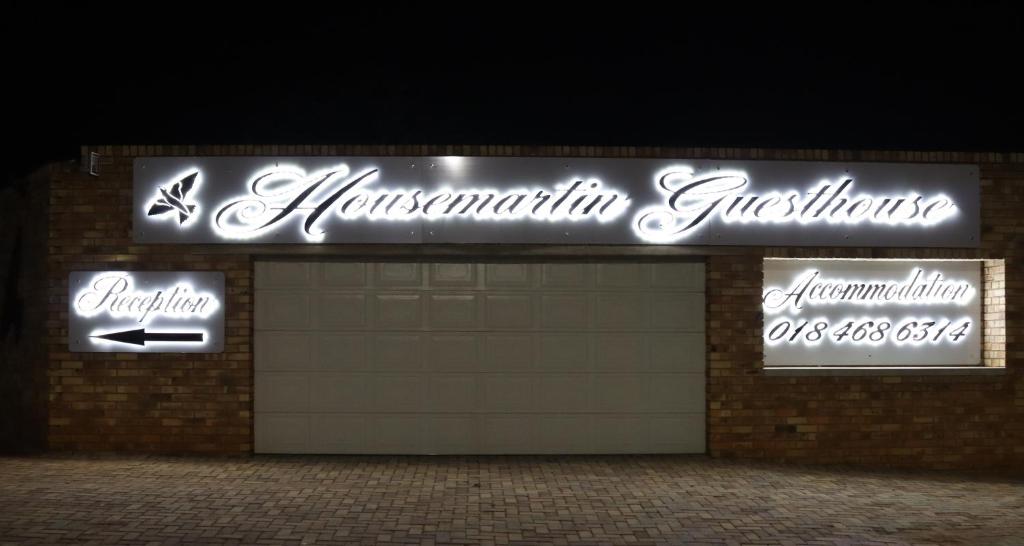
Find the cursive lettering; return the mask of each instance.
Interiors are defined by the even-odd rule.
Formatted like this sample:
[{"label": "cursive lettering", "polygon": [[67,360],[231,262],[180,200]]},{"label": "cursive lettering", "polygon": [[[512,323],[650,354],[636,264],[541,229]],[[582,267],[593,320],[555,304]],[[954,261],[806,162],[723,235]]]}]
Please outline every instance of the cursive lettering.
[{"label": "cursive lettering", "polygon": [[804,304],[817,305],[840,304],[873,305],[901,304],[906,305],[929,304],[966,304],[973,298],[975,290],[968,282],[945,278],[939,271],[927,275],[922,268],[915,268],[905,280],[855,280],[823,278],[818,270],[808,270],[797,277],[788,288],[768,287],[763,294],[763,308],[766,313],[773,313],[788,309],[795,311],[803,310]]},{"label": "cursive lettering", "polygon": [[219,306],[219,302],[210,294],[196,292],[191,285],[180,283],[164,288],[146,292],[134,290],[132,278],[129,274],[98,275],[91,280],[87,287],[77,294],[74,301],[74,309],[79,315],[89,317],[104,313],[117,317],[129,317],[137,319],[139,323],[144,323],[157,316],[184,318],[195,316],[206,318]]},{"label": "cursive lettering", "polygon": [[596,219],[602,221],[613,219],[627,209],[629,200],[626,195],[606,188],[596,179],[576,179],[548,188],[517,188],[501,190],[476,188],[462,189],[442,188],[431,191],[423,188],[378,188],[380,169],[370,168],[352,174],[347,164],[308,174],[297,167],[275,167],[259,172],[248,185],[249,193],[229,200],[217,207],[213,219],[213,229],[224,238],[248,239],[280,227],[296,214],[302,218],[301,233],[310,241],[322,240],[328,228],[317,226],[327,222],[329,212],[340,219],[394,220],[464,218],[479,220],[504,220],[519,219],[543,221]]},{"label": "cursive lettering", "polygon": [[853,194],[854,178],[825,181],[808,191],[771,192],[763,194],[745,193],[750,183],[747,175],[740,171],[719,171],[697,174],[690,167],[676,167],[660,173],[656,178],[658,191],[666,196],[664,205],[650,206],[638,212],[634,221],[634,230],[643,239],[654,242],[671,242],[681,240],[717,219],[725,223],[796,223],[805,225],[821,222],[836,224],[934,225],[956,215],[956,207],[951,199],[941,194],[928,197],[919,194],[887,195]]}]

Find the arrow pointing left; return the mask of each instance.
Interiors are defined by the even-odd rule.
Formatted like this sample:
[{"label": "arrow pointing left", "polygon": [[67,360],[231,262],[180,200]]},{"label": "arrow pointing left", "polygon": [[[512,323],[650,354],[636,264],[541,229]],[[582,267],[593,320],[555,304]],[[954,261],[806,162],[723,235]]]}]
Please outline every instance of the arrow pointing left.
[{"label": "arrow pointing left", "polygon": [[147,333],[144,329],[135,329],[109,333],[101,335],[89,336],[96,338],[104,339],[121,343],[131,344],[145,347],[146,341],[178,342],[203,342],[204,338],[204,334],[200,332],[151,332]]}]

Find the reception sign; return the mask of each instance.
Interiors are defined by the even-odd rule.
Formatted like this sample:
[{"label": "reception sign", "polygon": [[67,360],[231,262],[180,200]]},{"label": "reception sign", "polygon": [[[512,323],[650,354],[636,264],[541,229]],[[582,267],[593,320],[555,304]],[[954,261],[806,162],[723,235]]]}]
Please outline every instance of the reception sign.
[{"label": "reception sign", "polygon": [[981,264],[977,261],[879,260],[827,260],[767,259],[764,266],[764,290],[763,294],[765,366],[895,366],[976,365],[980,363],[981,327]]},{"label": "reception sign", "polygon": [[979,188],[977,167],[965,165],[581,158],[445,157],[149,157],[134,160],[134,240],[139,243],[256,244],[387,243],[607,244],[976,247],[979,239]]},{"label": "reception sign", "polygon": [[71,351],[92,352],[176,352],[203,353],[222,352],[224,344],[224,274],[219,272],[156,272],[91,271],[71,273],[69,285],[69,347]]}]

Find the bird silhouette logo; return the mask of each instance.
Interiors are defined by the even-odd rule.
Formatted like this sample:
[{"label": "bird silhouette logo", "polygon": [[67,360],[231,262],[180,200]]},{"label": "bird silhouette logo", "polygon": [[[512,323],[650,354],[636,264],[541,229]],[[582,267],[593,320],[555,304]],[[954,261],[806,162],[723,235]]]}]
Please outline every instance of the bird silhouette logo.
[{"label": "bird silhouette logo", "polygon": [[170,188],[161,187],[157,188],[158,195],[148,210],[147,216],[161,216],[169,214],[172,216],[176,215],[180,225],[185,224],[196,210],[196,204],[186,202],[189,193],[195,185],[199,171],[187,175],[171,185]]}]

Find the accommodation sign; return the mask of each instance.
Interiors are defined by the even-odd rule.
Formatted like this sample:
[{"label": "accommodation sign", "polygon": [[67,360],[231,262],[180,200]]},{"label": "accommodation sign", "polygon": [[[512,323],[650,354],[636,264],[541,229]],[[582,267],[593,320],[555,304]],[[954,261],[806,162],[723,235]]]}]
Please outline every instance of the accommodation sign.
[{"label": "accommodation sign", "polygon": [[766,259],[764,266],[764,288],[762,302],[764,317],[764,354],[766,366],[960,366],[981,364],[981,263],[977,261],[909,260],[836,260]]},{"label": "accommodation sign", "polygon": [[976,247],[979,239],[979,184],[977,167],[969,165],[580,158],[444,157],[137,157],[134,164],[134,241],[141,243],[248,244],[393,243],[612,244],[958,247]]},{"label": "accommodation sign", "polygon": [[69,347],[71,351],[92,352],[169,352],[210,353],[224,351],[224,274],[220,272],[157,272],[89,271],[71,273],[69,281]]}]

